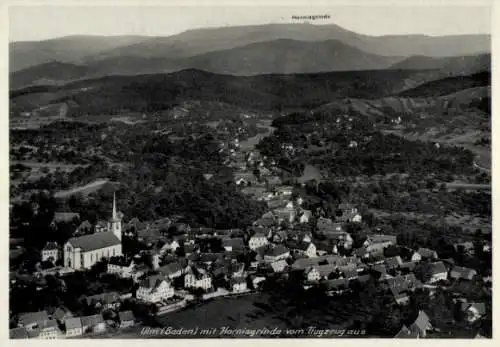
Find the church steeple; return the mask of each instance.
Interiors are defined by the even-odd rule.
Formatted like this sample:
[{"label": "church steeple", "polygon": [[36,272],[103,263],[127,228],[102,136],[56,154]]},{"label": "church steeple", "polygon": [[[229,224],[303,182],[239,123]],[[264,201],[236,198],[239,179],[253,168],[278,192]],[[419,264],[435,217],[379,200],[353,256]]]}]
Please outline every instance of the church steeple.
[{"label": "church steeple", "polygon": [[110,224],[111,230],[116,236],[120,241],[122,238],[122,233],[121,216],[118,216],[117,210],[116,207],[116,196],[114,192],[113,197],[113,207],[112,216]]},{"label": "church steeple", "polygon": [[114,222],[117,218],[116,205],[116,196],[114,192],[113,194],[113,204],[112,219]]}]

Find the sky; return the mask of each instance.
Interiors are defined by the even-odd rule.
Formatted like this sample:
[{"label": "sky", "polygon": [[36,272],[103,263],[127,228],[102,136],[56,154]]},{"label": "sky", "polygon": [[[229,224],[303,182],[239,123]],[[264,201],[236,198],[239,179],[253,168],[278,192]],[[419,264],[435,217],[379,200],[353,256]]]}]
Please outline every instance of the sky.
[{"label": "sky", "polygon": [[170,36],[189,29],[205,27],[213,27],[275,23],[293,23],[292,16],[315,15],[330,15],[329,19],[313,20],[312,24],[326,24],[333,23],[352,31],[368,35],[424,34],[433,36],[461,34],[491,33],[491,8],[487,5],[489,1],[476,1],[466,6],[458,0],[454,1],[455,5],[450,5],[450,1],[434,0],[434,5],[422,0],[413,6],[383,3],[375,1],[370,2],[350,1],[356,5],[327,5],[310,7],[300,6],[269,6],[269,0],[266,6],[186,6],[118,6],[102,5],[102,1],[89,6],[39,6],[10,6],[8,11],[9,19],[9,41],[34,41],[71,35],[129,35]]}]

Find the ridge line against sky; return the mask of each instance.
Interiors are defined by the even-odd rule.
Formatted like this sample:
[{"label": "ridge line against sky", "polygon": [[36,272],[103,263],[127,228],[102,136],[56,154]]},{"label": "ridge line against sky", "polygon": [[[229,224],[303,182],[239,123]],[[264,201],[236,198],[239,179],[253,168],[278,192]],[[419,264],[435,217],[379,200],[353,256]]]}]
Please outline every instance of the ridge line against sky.
[{"label": "ridge line against sky", "polygon": [[188,30],[233,26],[246,26],[272,24],[287,24],[303,22],[291,20],[293,15],[319,15],[328,14],[331,19],[314,21],[310,24],[321,25],[336,25],[358,34],[371,36],[416,35],[437,36],[491,34],[491,19],[492,7],[483,5],[475,6],[356,6],[288,7],[191,7],[149,6],[140,6],[9,6],[9,42],[32,41],[40,41],[76,35],[95,36],[134,36],[165,37],[175,35]]}]

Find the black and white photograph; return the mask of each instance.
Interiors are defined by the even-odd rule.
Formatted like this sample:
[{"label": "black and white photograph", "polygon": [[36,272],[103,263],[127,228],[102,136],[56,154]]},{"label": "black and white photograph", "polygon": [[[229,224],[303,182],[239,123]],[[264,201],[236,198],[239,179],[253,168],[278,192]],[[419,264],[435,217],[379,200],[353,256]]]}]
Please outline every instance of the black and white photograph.
[{"label": "black and white photograph", "polygon": [[310,339],[492,339],[492,100],[491,96],[493,1],[391,1],[387,0],[275,5],[268,3],[184,5],[180,3],[74,4],[13,4],[8,6],[8,123],[8,145],[5,232],[8,236],[8,335],[10,339],[236,339],[263,338]]}]

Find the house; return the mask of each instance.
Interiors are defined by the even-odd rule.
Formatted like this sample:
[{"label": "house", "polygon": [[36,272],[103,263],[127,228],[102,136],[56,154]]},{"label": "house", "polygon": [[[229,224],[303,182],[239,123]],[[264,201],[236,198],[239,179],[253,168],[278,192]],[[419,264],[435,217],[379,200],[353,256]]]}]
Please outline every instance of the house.
[{"label": "house", "polygon": [[176,251],[180,246],[179,242],[175,239],[170,239],[168,240],[167,240],[160,250],[160,254],[171,253]]},{"label": "house", "polygon": [[73,337],[82,336],[83,334],[83,329],[82,322],[80,317],[73,317],[65,319],[64,323],[66,331],[66,337]]},{"label": "house", "polygon": [[426,260],[434,260],[438,259],[438,255],[437,252],[431,249],[425,248],[419,248],[417,252],[421,257],[421,259]]},{"label": "house", "polygon": [[374,245],[382,245],[384,248],[392,245],[396,245],[397,243],[397,238],[395,235],[373,234],[372,235],[368,235],[367,238],[363,244],[363,246],[368,247]]},{"label": "house", "polygon": [[23,327],[16,327],[18,328],[13,328],[9,330],[9,338],[12,339],[27,339],[29,338],[28,331]]},{"label": "house", "polygon": [[447,280],[448,276],[448,272],[443,262],[439,261],[440,262],[435,262],[430,264],[427,266],[425,278],[427,283],[434,283],[443,280]]},{"label": "house", "polygon": [[308,281],[317,281],[321,279],[328,279],[328,278],[332,273],[337,272],[337,266],[330,264],[325,264],[323,265],[317,265],[306,270],[305,274]]},{"label": "house", "polygon": [[25,313],[20,314],[18,322],[18,326],[26,328],[27,331],[33,330],[33,329],[42,327],[49,319],[48,315],[46,311],[39,311],[35,312],[31,312]]},{"label": "house", "polygon": [[60,333],[60,331],[58,327],[57,321],[53,319],[52,319],[45,321],[42,326],[37,329],[38,331],[38,336],[36,336],[40,339],[57,339]]},{"label": "house", "polygon": [[130,310],[126,310],[128,311],[123,311],[119,312],[119,314],[120,328],[125,328],[130,327],[135,325],[135,319],[132,311]]},{"label": "house", "polygon": [[264,261],[270,263],[285,259],[289,257],[290,255],[290,250],[284,246],[282,245],[278,245],[276,246],[267,248],[265,252],[263,257]]},{"label": "house", "polygon": [[132,277],[132,273],[135,266],[134,260],[131,260],[124,257],[111,257],[108,262],[107,267],[107,272],[111,274],[115,274],[123,278],[128,278]]},{"label": "house", "polygon": [[92,306],[103,309],[118,309],[121,305],[119,293],[115,292],[109,292],[107,293],[98,294],[89,296],[85,298],[87,305]]},{"label": "house", "polygon": [[430,320],[426,313],[425,312],[421,310],[418,316],[415,320],[410,326],[409,328],[413,333],[417,335],[417,338],[425,338],[429,330],[432,329],[432,325],[430,324]]},{"label": "house", "polygon": [[50,225],[53,227],[57,226],[57,224],[62,223],[67,223],[79,221],[80,217],[80,213],[70,212],[55,212],[52,220]]},{"label": "house", "polygon": [[97,314],[95,315],[85,316],[81,317],[81,321],[83,333],[101,333],[105,331],[106,331],[106,325],[101,314]]},{"label": "house", "polygon": [[422,286],[422,283],[416,278],[414,274],[409,274],[404,276],[398,276],[390,278],[386,278],[385,281],[387,287],[391,292],[395,300],[399,304],[404,304],[408,303],[410,298],[409,296],[411,292],[418,288]]},{"label": "house", "polygon": [[417,262],[422,260],[422,256],[416,251],[408,247],[401,247],[399,248],[402,259],[407,260],[411,262]]},{"label": "house", "polygon": [[486,307],[484,303],[471,303],[463,302],[461,305],[461,312],[465,315],[465,319],[470,323],[472,323],[483,317],[486,313]]},{"label": "house", "polygon": [[47,243],[44,247],[41,252],[41,261],[50,261],[54,263],[59,260],[59,248],[56,242],[47,242]]},{"label": "house", "polygon": [[241,277],[236,277],[232,279],[230,283],[232,291],[236,293],[240,292],[244,292],[248,290],[247,287],[247,282],[245,278]]},{"label": "house", "polygon": [[271,263],[270,265],[274,273],[280,273],[282,272],[287,268],[288,264],[285,260],[279,260]]},{"label": "house", "polygon": [[189,269],[185,260],[186,259],[182,259],[165,265],[157,269],[158,272],[167,278],[172,279],[179,277],[186,273]]},{"label": "house", "polygon": [[52,316],[55,320],[61,324],[63,324],[64,323],[66,319],[74,317],[73,316],[73,314],[68,310],[62,307],[58,307],[54,312]]},{"label": "house", "polygon": [[312,216],[312,211],[308,210],[301,210],[301,211],[299,214],[299,223],[303,224],[307,223],[311,220]]},{"label": "house", "polygon": [[249,240],[249,247],[251,250],[255,250],[258,248],[259,248],[268,244],[268,240],[267,238],[264,234],[260,233],[256,233],[256,234],[252,236]]},{"label": "house", "polygon": [[[340,224],[334,224],[336,225],[332,225],[332,229],[327,230],[323,230],[323,235],[328,239],[326,240],[333,242],[337,248],[342,248],[347,250],[351,249],[353,244],[353,240],[350,234],[342,230],[337,230],[342,228],[338,225]],[[334,228],[336,229],[334,231],[333,228]]]},{"label": "house", "polygon": [[212,288],[212,278],[204,269],[198,268],[193,267],[190,272],[187,273],[184,278],[184,288],[199,288],[206,291]]},{"label": "house", "polygon": [[293,192],[293,187],[291,186],[278,186],[280,187],[275,187],[276,194],[281,197],[285,198],[289,198],[292,196]]},{"label": "house", "polygon": [[314,282],[319,281],[321,277],[319,271],[317,267],[311,267],[307,269],[306,269],[304,273],[308,282]]},{"label": "house", "polygon": [[229,252],[238,250],[243,250],[245,246],[243,238],[235,237],[237,238],[223,238],[222,241],[222,245],[225,250]]},{"label": "house", "polygon": [[348,203],[341,203],[338,207],[336,213],[336,220],[340,222],[352,222],[357,223],[361,222],[362,218],[360,214],[358,212],[357,208]]},{"label": "house", "polygon": [[316,227],[319,233],[326,233],[329,231],[343,231],[342,223],[337,223],[333,222],[330,218],[319,217],[316,223]]},{"label": "house", "polygon": [[140,283],[138,288],[136,294],[137,299],[142,301],[155,303],[170,298],[174,296],[174,289],[169,282],[163,276],[159,275],[154,275],[148,277]]},{"label": "house", "polygon": [[471,280],[477,275],[477,271],[473,269],[467,268],[466,267],[454,266],[450,272],[450,278],[456,279],[457,280],[462,279],[467,280]]},{"label": "house", "polygon": [[289,223],[293,223],[295,220],[296,216],[296,212],[294,208],[291,208],[287,206],[286,206],[282,208],[273,209],[273,213],[278,221],[285,221]]},{"label": "house", "polygon": [[399,268],[403,262],[400,256],[396,256],[394,257],[386,258],[384,261],[384,265],[385,263],[386,267],[388,270],[395,269]]},{"label": "house", "polygon": [[273,216],[272,212],[266,212],[262,217],[253,223],[253,225],[268,228],[278,224],[278,222],[274,215]]},{"label": "house", "polygon": [[375,256],[379,254],[383,254],[384,249],[392,245],[397,245],[397,240],[396,236],[392,235],[374,234],[376,235],[369,235],[363,245],[367,253],[371,256]]},{"label": "house", "polygon": [[475,254],[475,250],[474,243],[469,241],[465,242],[457,243],[456,242],[453,246],[456,252],[459,253],[472,256]]},{"label": "house", "polygon": [[253,287],[256,288],[263,282],[266,280],[266,277],[262,276],[257,276],[252,279],[252,281]]},{"label": "house", "polygon": [[313,258],[317,256],[316,251],[316,247],[313,243],[307,242],[288,242],[287,244],[290,248],[294,254],[302,255],[306,256],[310,258]]}]

